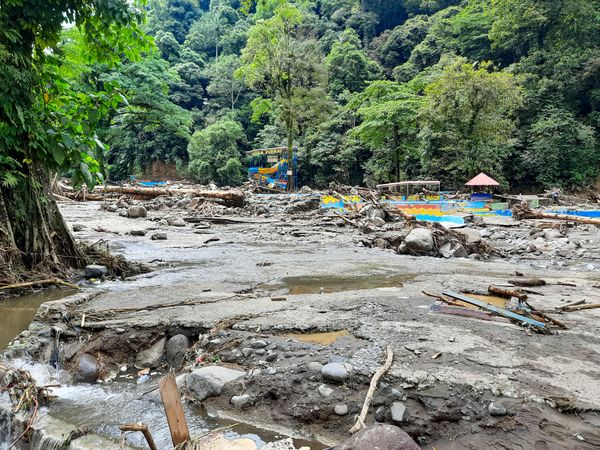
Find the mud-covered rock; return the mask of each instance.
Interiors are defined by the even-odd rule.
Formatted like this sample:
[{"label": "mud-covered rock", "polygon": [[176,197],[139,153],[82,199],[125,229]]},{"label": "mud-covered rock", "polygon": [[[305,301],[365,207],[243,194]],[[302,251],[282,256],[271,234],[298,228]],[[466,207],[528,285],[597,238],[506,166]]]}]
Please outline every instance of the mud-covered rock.
[{"label": "mud-covered rock", "polygon": [[143,218],[147,216],[147,211],[145,207],[140,205],[136,205],[134,206],[130,206],[127,210],[127,217],[132,218]]},{"label": "mud-covered rock", "polygon": [[225,384],[245,376],[245,372],[220,366],[208,366],[194,370],[186,376],[186,386],[191,395],[198,401],[202,401],[209,397],[220,395]]},{"label": "mud-covered rock", "polygon": [[186,352],[190,345],[188,337],[182,334],[179,334],[174,336],[169,339],[166,345],[166,361],[170,366],[175,367],[179,367],[184,357]]},{"label": "mud-covered rock", "polygon": [[155,368],[159,366],[163,358],[167,341],[166,337],[164,337],[149,347],[149,348],[138,353],[136,357],[135,363],[135,367],[140,369],[148,367]]},{"label": "mud-covered rock", "polygon": [[420,450],[420,448],[408,434],[398,427],[391,425],[374,425],[359,432],[354,436],[338,446],[334,447],[334,450],[371,450],[375,449],[380,450]]},{"label": "mud-covered rock", "polygon": [[416,252],[425,253],[429,252],[433,249],[434,245],[433,236],[432,232],[428,229],[424,228],[415,228],[405,237],[405,243],[408,249]]},{"label": "mud-covered rock", "polygon": [[151,240],[166,240],[167,238],[167,233],[163,232],[158,232],[151,235]]}]

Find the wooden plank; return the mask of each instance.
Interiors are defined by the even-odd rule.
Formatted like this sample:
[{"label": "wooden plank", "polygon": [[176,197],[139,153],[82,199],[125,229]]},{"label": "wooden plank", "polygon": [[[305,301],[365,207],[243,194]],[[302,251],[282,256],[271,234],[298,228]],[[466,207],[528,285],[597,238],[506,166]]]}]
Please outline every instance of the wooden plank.
[{"label": "wooden plank", "polygon": [[546,329],[546,324],[536,320],[490,304],[485,302],[462,295],[454,292],[449,291],[443,293],[444,295],[481,307],[482,309],[490,311],[505,317],[520,321],[537,327],[541,329]]},{"label": "wooden plank", "polygon": [[190,438],[188,426],[185,417],[184,411],[180,400],[180,396],[178,391],[174,374],[171,372],[159,381],[159,387],[172,439],[173,446],[177,446],[190,440]]}]

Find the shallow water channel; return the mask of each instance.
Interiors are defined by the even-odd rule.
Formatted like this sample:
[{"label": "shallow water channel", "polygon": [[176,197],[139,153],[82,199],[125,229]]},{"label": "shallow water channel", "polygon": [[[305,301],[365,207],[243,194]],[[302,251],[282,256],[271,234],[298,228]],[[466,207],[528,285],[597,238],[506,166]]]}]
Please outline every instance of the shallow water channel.
[{"label": "shallow water channel", "polygon": [[5,348],[19,333],[28,328],[40,305],[45,302],[58,300],[74,293],[75,291],[71,289],[47,289],[42,291],[14,298],[0,300],[0,350]]},{"label": "shallow water channel", "polygon": [[[62,384],[59,388],[52,388],[52,394],[56,396],[49,409],[44,409],[43,413],[94,433],[119,439],[122,435],[118,425],[134,422],[142,422],[148,425],[158,448],[171,448],[170,434],[157,387],[158,379],[163,375],[157,373],[143,384],[136,384],[134,375],[132,380],[117,381],[107,384],[73,384],[68,373],[55,369],[48,365],[36,364],[23,360],[11,361],[11,366],[29,370],[40,385]],[[61,299],[75,292],[71,290],[49,289],[19,297],[0,301],[0,350],[5,348],[20,332],[28,328],[38,309],[42,303]],[[185,412],[191,436],[198,436],[216,428],[229,427],[224,433],[227,439],[248,438],[254,441],[259,449],[264,443],[280,440],[286,437],[273,432],[248,425],[236,423],[218,418],[216,412],[208,411],[191,404],[184,403]],[[141,433],[127,433],[125,442],[136,447],[145,448],[145,441]],[[326,448],[318,443],[295,439],[296,446],[307,445],[314,449]],[[0,439],[0,450],[7,450],[9,444]]]}]

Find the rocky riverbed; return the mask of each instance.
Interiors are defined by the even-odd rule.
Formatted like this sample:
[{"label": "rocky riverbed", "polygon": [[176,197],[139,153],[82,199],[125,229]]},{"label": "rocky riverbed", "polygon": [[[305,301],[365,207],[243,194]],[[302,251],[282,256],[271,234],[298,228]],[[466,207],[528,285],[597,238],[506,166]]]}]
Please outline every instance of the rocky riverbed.
[{"label": "rocky riverbed", "polygon": [[[181,390],[189,401],[224,419],[240,421],[298,438],[295,445],[322,448],[345,441],[361,407],[371,378],[385,360],[385,348],[391,347],[395,359],[374,396],[367,422],[393,423],[408,432],[422,448],[481,448],[592,449],[600,445],[599,339],[600,308],[555,315],[569,328],[542,335],[501,318],[464,317],[446,313],[421,292],[484,290],[519,276],[546,280],[527,300],[538,309],[553,310],[574,302],[600,303],[599,275],[600,239],[594,226],[571,226],[551,221],[514,221],[508,218],[478,220],[451,235],[433,229],[430,236],[412,237],[402,220],[370,213],[351,219],[356,226],[328,211],[319,210],[313,196],[252,196],[243,209],[196,203],[191,198],[161,199],[135,204],[131,201],[63,203],[60,208],[78,238],[91,244],[103,239],[113,252],[151,266],[153,271],[126,281],[108,278],[82,282],[82,293],[42,305],[32,325],[3,352],[7,363],[28,356],[41,363],[58,365],[86,386],[101,386],[119,396],[119,384],[144,378],[139,396],[160,411],[155,382],[170,368],[176,369]],[[114,436],[113,428],[97,423],[88,425],[98,436]]]}]

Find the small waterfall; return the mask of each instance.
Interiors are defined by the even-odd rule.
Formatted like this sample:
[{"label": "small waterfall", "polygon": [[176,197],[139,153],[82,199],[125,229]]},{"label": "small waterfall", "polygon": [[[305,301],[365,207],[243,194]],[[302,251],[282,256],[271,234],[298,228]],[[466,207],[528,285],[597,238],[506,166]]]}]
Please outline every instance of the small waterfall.
[{"label": "small waterfall", "polygon": [[75,427],[59,420],[53,419],[50,415],[44,414],[34,423],[31,444],[29,450],[62,450],[66,448],[73,435],[77,431]]},{"label": "small waterfall", "polygon": [[10,443],[15,439],[17,435],[14,424],[13,419],[13,415],[10,410],[11,406],[9,401],[7,405],[3,400],[4,394],[0,398],[0,450],[7,450]]}]

